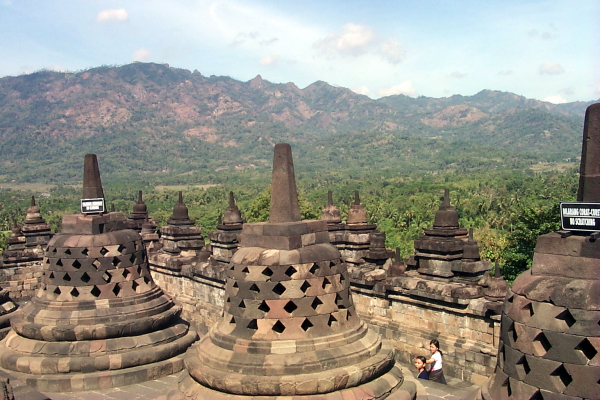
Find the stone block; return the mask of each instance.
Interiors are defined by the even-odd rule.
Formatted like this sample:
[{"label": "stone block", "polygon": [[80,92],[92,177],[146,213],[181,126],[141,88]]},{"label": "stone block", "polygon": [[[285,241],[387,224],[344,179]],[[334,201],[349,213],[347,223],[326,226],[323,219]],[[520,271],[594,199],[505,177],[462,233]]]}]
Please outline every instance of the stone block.
[{"label": "stone block", "polygon": [[600,257],[596,258],[590,258],[578,256],[571,256],[539,253],[535,253],[532,266],[532,275],[546,275],[563,277],[581,279],[588,279],[595,276],[600,276]]}]

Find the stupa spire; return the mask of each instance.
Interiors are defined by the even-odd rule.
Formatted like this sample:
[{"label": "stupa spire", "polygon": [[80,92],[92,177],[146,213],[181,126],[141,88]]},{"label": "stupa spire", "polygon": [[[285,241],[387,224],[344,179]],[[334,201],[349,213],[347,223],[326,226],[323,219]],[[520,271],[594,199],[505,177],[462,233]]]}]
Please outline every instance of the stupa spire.
[{"label": "stupa spire", "polygon": [[582,150],[581,156],[579,188],[578,187],[577,201],[584,202],[600,202],[600,102],[587,107],[584,123]]},{"label": "stupa spire", "polygon": [[301,220],[301,216],[297,193],[294,169],[291,146],[286,143],[281,143],[275,145],[274,154],[271,193],[270,216],[269,221],[273,223],[296,222]]},{"label": "stupa spire", "polygon": [[86,154],[84,160],[83,192],[82,199],[89,199],[104,198],[104,194],[101,181],[97,157],[95,154]]}]

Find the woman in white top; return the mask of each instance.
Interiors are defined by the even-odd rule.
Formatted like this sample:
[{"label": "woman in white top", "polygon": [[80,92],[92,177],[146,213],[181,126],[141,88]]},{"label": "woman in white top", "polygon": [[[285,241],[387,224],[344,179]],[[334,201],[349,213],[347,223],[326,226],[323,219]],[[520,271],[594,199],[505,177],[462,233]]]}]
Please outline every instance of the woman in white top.
[{"label": "woman in white top", "polygon": [[429,373],[429,380],[444,384],[447,384],[442,370],[443,363],[442,358],[442,353],[439,349],[439,341],[434,339],[430,341],[430,346],[431,358],[426,361],[427,364],[432,364]]}]

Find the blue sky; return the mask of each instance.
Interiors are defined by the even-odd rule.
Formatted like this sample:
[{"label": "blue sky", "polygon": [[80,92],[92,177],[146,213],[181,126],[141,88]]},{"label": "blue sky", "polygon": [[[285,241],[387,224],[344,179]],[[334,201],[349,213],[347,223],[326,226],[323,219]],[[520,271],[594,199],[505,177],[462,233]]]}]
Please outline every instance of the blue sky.
[{"label": "blue sky", "polygon": [[227,75],[246,82],[259,74],[265,79],[277,83],[293,82],[301,88],[320,80],[376,98],[399,93],[414,96],[446,97],[454,94],[471,95],[485,89],[505,91],[552,102],[587,101],[600,98],[600,0],[369,0],[322,1],[250,0],[127,0],[0,0],[0,76],[27,74],[44,68],[65,71],[76,71],[102,65],[121,65],[136,61],[167,63],[173,67],[197,70],[206,75]]}]

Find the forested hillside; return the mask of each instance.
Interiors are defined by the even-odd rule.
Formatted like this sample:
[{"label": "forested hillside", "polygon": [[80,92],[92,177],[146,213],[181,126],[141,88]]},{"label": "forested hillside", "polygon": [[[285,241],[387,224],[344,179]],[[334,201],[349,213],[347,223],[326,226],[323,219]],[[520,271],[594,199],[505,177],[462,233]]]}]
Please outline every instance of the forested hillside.
[{"label": "forested hillside", "polygon": [[130,175],[176,183],[181,175],[205,183],[218,182],[238,170],[265,167],[274,142],[287,141],[294,145],[298,165],[350,169],[367,165],[376,165],[402,173],[465,170],[475,167],[522,167],[538,162],[570,160],[579,156],[584,102],[558,106],[507,93],[485,90],[473,96],[455,96],[440,99],[421,97],[415,99],[399,95],[375,100],[320,81],[301,89],[292,83],[274,84],[257,77],[245,83],[226,77],[210,76],[158,64],[136,63],[119,67],[101,67],[75,73],[44,71],[0,80],[0,181],[59,183],[79,180],[80,159],[89,151],[99,154],[106,177]]}]

